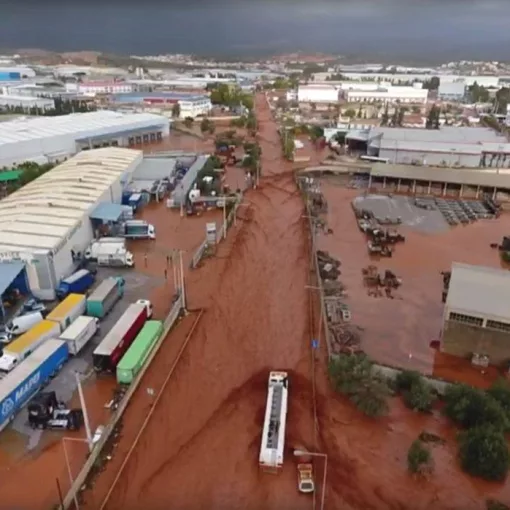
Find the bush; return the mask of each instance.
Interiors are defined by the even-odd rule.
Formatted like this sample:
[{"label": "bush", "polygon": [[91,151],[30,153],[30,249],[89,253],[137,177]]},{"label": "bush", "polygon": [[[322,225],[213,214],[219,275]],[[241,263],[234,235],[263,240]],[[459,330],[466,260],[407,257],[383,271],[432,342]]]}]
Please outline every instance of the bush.
[{"label": "bush", "polygon": [[510,424],[510,383],[504,379],[500,378],[487,390],[487,394],[497,401],[507,417],[507,420]]},{"label": "bush", "polygon": [[334,388],[339,392],[347,396],[356,406],[361,411],[367,415],[373,417],[380,416],[384,414],[388,411],[387,398],[389,394],[389,390],[386,384],[381,380],[372,374],[372,362],[364,353],[349,355],[341,355],[336,358],[331,360],[329,364],[329,374]]},{"label": "bush", "polygon": [[433,466],[431,453],[428,447],[422,443],[418,438],[411,445],[409,449],[407,458],[408,466],[409,471],[414,474],[423,474],[431,470]]},{"label": "bush", "polygon": [[429,412],[436,398],[432,390],[431,386],[422,380],[413,383],[408,391],[405,391],[403,397],[404,402],[407,407],[413,410],[423,412]]},{"label": "bush", "polygon": [[395,381],[396,383],[396,387],[397,391],[409,391],[414,383],[418,383],[422,381],[422,378],[420,373],[416,371],[406,370],[402,370],[404,371],[398,373]]},{"label": "bush", "polygon": [[482,391],[463,384],[457,384],[448,387],[445,393],[445,405],[443,411],[445,415],[460,425],[466,428],[472,428],[487,425],[491,425],[495,428],[502,431],[508,429],[508,422],[506,414],[498,402],[490,395]]},{"label": "bush", "polygon": [[506,476],[510,465],[510,454],[506,440],[502,432],[496,428],[491,426],[475,427],[459,435],[459,456],[463,470],[472,475],[480,477],[488,480],[497,481],[503,480]]}]

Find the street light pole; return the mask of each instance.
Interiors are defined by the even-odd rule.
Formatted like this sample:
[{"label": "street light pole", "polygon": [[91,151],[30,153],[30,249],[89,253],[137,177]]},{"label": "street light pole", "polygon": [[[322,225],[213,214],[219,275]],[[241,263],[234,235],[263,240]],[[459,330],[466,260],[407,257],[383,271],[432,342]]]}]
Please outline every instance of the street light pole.
[{"label": "street light pole", "polygon": [[183,261],[182,250],[179,250],[180,266],[181,291],[182,305],[182,306],[185,311],[186,308],[186,302],[185,287],[184,280]]},{"label": "street light pole", "polygon": [[223,238],[225,241],[227,234],[227,222],[226,207],[226,203],[227,199],[225,196],[223,199]]},{"label": "street light pole", "polygon": [[311,452],[304,450],[294,450],[293,454],[298,457],[303,456],[309,456],[320,457],[324,459],[324,470],[322,483],[321,494],[321,503],[320,510],[324,510],[325,496],[326,483],[327,479],[327,474],[328,458],[327,454],[322,453],[318,452]]},{"label": "street light pole", "polygon": [[[65,442],[66,438],[62,438],[62,442],[64,453],[65,460],[71,487],[73,486],[74,480],[73,478],[66,447]],[[76,510],[79,510],[79,505],[78,501],[77,494],[75,491],[73,497]]]},{"label": "street light pole", "polygon": [[92,438],[89,420],[86,405],[80,378],[80,374],[76,370],[75,374],[78,390],[81,407],[83,412],[85,429],[86,431],[87,443],[90,452],[92,449]]}]

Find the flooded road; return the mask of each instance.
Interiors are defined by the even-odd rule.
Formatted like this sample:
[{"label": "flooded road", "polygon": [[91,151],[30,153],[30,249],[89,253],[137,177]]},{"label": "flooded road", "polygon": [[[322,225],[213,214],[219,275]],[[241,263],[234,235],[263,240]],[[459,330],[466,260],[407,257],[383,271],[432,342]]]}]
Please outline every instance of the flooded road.
[{"label": "flooded road", "polygon": [[[266,398],[268,371],[274,368],[291,371],[288,440],[305,445],[313,435],[309,376],[310,364],[309,302],[305,286],[308,282],[309,252],[302,201],[296,187],[290,165],[281,159],[278,134],[263,95],[257,101],[263,174],[260,189],[246,193],[246,205],[240,208],[238,226],[218,248],[217,256],[188,277],[189,308],[205,310],[181,362],[165,390],[150,422],[122,472],[107,501],[106,509],[165,508],[170,501],[175,508],[240,508],[258,510],[262,505],[267,508],[310,508],[311,500],[298,494],[296,488],[296,472],[290,452],[282,476],[261,475],[258,469],[258,455]],[[122,440],[115,457],[86,498],[88,508],[99,508],[122,463],[122,452],[127,449]],[[163,346],[149,372],[158,373],[171,355],[168,351],[174,340],[171,334],[167,345]],[[131,410],[143,416],[143,392],[131,404],[124,422],[131,430]],[[135,433],[125,429],[124,435],[127,446]]]},{"label": "flooded road", "polygon": [[[231,231],[227,240],[219,245],[216,256],[188,276],[189,308],[204,310],[183,356],[130,457],[126,456],[152,404],[145,391],[148,386],[159,390],[175,356],[175,352],[194,324],[196,313],[192,312],[165,342],[125,415],[123,435],[114,456],[85,498],[85,508],[114,510],[146,508],[225,509],[310,510],[313,500],[298,493],[292,447],[311,448],[328,453],[328,473],[325,508],[351,510],[484,510],[487,496],[510,502],[510,485],[490,484],[464,476],[457,467],[455,430],[437,414],[421,415],[408,411],[396,397],[390,403],[390,416],[379,420],[366,419],[345,400],[332,392],[327,381],[324,342],[318,356],[317,383],[318,444],[314,443],[313,397],[310,340],[315,333],[310,326],[309,275],[308,239],[303,204],[295,186],[290,165],[281,159],[278,135],[263,96],[256,97],[263,159],[261,187],[246,194],[245,206],[240,208],[238,226]],[[286,436],[287,451],[284,471],[279,477],[259,473],[257,460],[266,398],[267,373],[272,369],[287,369],[290,373],[288,428]],[[336,235],[326,247],[341,258],[347,271],[360,278],[359,269],[365,263],[357,230],[351,230],[353,217],[349,202],[350,189],[328,197]],[[424,430],[438,434],[448,442],[432,449],[436,470],[429,480],[414,479],[408,474],[406,460],[409,445]],[[410,346],[417,350],[428,334],[415,340],[418,319],[413,316],[424,301],[417,298],[416,307],[407,309],[409,323],[393,344],[368,336],[371,349],[404,359]],[[418,250],[408,254],[426,269],[436,272],[446,258],[434,262]],[[417,270],[411,257],[401,268],[407,282]],[[426,298],[434,301],[434,312],[440,309],[440,298],[432,287]],[[315,466],[316,482],[319,490],[324,466],[318,461]],[[371,300],[371,313],[375,314],[383,300]],[[354,276],[349,284],[353,299],[357,296]],[[418,360],[433,366],[425,350]],[[447,250],[437,241],[437,254]],[[387,316],[399,312],[382,307]],[[468,241],[469,234],[457,234],[456,243],[465,235]],[[472,255],[469,260],[475,262],[483,257]]]}]

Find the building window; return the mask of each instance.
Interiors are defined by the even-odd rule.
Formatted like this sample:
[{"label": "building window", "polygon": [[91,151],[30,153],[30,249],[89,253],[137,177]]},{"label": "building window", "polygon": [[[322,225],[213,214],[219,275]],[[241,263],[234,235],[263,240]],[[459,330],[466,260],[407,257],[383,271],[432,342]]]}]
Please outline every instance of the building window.
[{"label": "building window", "polygon": [[505,323],[503,322],[491,320],[487,320],[486,324],[486,328],[493,329],[499,331],[505,332],[506,333],[510,333],[510,324]]},{"label": "building window", "polygon": [[452,321],[470,325],[475,326],[481,327],[483,324],[483,319],[478,317],[456,313],[451,311],[449,315],[449,320]]}]

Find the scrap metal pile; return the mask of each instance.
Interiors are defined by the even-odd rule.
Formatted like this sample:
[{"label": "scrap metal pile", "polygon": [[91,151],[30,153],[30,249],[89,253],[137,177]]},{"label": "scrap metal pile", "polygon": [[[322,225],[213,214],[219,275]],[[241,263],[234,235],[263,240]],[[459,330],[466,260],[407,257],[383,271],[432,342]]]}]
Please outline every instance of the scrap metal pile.
[{"label": "scrap metal pile", "polygon": [[391,270],[385,270],[384,273],[380,273],[377,267],[373,265],[370,265],[362,269],[363,282],[367,290],[369,296],[378,297],[382,297],[385,295],[387,298],[394,299],[393,291],[402,285],[402,280],[396,276]]},{"label": "scrap metal pile", "polygon": [[369,254],[384,257],[391,257],[394,250],[393,246],[398,243],[405,242],[405,237],[395,228],[383,228],[382,225],[397,225],[401,223],[401,218],[387,218],[376,217],[372,211],[364,209],[360,209],[355,206],[353,201],[352,205],[360,230],[367,236],[367,247]]}]

